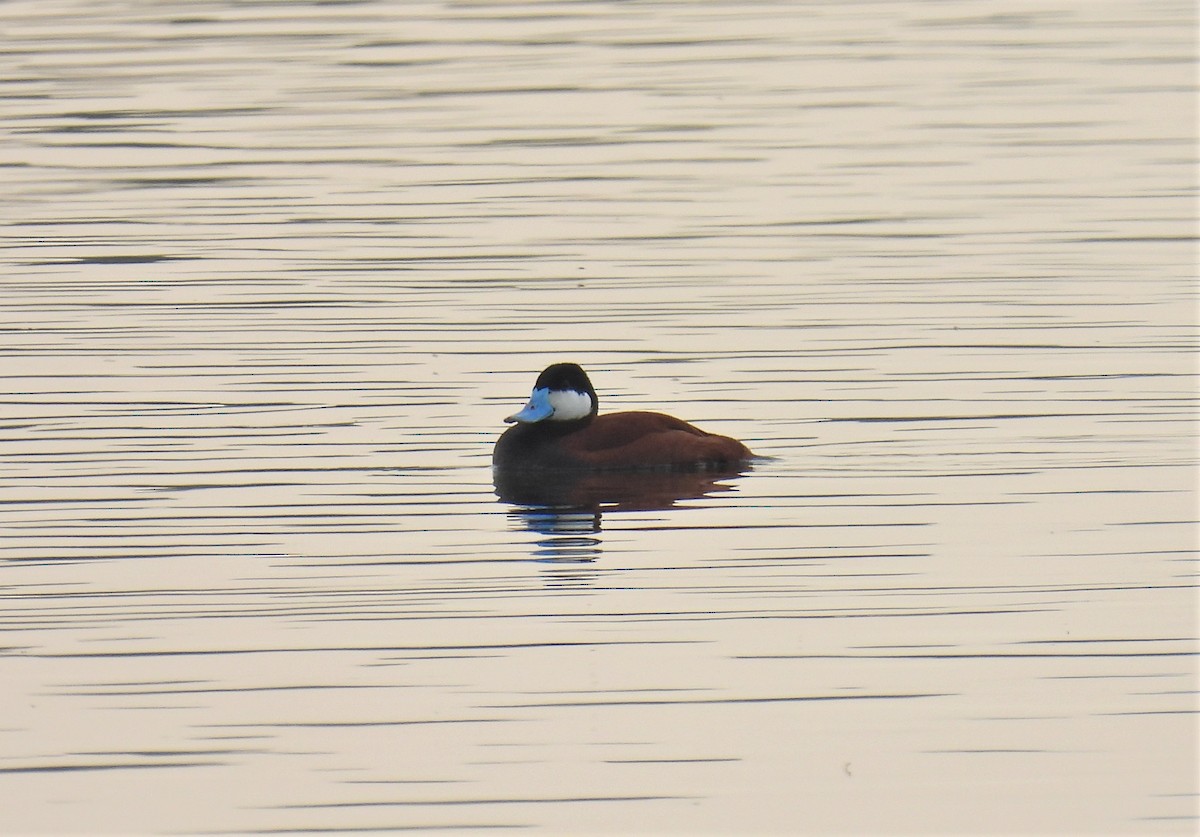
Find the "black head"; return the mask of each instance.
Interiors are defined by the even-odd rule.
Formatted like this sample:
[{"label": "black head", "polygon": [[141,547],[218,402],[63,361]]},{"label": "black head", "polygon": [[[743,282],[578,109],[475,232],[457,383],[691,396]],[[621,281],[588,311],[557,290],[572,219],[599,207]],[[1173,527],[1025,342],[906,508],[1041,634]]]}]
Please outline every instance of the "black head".
[{"label": "black head", "polygon": [[558,422],[575,422],[588,420],[598,412],[598,399],[588,376],[579,365],[571,363],[558,363],[548,367],[538,376],[530,400],[522,410],[505,420],[509,422],[534,423],[548,420]]},{"label": "black head", "polygon": [[595,391],[586,373],[578,364],[570,363],[556,363],[546,368],[539,376],[535,384],[535,389],[547,389],[551,391],[572,391],[589,394],[596,401]]}]

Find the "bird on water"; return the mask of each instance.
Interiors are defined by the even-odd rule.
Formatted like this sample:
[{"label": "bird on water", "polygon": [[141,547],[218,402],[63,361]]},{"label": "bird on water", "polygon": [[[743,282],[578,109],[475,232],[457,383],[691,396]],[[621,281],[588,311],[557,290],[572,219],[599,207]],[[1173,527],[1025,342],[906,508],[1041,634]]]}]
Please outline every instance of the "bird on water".
[{"label": "bird on water", "polygon": [[754,458],[754,454],[739,440],[705,431],[675,417],[656,412],[628,411],[599,415],[597,394],[585,371],[575,363],[555,363],[540,373],[526,406],[504,421],[515,424],[498,439],[493,454],[493,466],[504,469],[614,470],[672,469],[710,469],[731,468]]}]

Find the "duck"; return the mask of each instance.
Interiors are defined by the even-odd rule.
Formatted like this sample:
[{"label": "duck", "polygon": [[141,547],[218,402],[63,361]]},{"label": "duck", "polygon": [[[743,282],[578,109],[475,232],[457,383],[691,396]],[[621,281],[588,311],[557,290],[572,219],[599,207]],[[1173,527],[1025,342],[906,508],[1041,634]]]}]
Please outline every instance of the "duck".
[{"label": "duck", "polygon": [[749,447],[736,439],[704,431],[683,420],[659,412],[627,411],[599,415],[597,394],[584,368],[574,363],[554,363],[541,372],[524,407],[504,420],[513,425],[500,436],[493,451],[493,466],[498,469],[591,471],[684,470],[730,470],[755,458]]}]

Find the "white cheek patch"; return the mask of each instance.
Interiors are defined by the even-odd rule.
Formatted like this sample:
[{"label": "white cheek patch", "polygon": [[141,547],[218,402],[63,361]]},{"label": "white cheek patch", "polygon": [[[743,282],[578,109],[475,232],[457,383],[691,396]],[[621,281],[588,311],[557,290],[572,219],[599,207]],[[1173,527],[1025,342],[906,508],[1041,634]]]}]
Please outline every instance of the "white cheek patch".
[{"label": "white cheek patch", "polygon": [[585,418],[592,413],[592,398],[586,393],[569,390],[561,391],[553,391],[548,394],[548,400],[553,409],[553,413],[549,418],[554,421],[572,421]]}]

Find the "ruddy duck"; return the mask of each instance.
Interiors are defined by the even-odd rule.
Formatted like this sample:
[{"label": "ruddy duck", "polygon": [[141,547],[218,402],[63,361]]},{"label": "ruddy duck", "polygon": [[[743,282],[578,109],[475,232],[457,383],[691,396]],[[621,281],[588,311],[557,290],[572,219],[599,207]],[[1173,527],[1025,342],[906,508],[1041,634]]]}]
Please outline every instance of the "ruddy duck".
[{"label": "ruddy duck", "polygon": [[493,454],[493,466],[504,469],[636,470],[641,469],[707,469],[730,468],[755,456],[747,447],[735,439],[705,432],[679,419],[656,412],[633,411],[598,415],[598,399],[588,376],[580,366],[572,363],[557,363],[546,368],[537,379],[530,399],[523,409],[504,420],[515,424],[498,439]]}]

